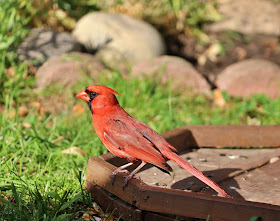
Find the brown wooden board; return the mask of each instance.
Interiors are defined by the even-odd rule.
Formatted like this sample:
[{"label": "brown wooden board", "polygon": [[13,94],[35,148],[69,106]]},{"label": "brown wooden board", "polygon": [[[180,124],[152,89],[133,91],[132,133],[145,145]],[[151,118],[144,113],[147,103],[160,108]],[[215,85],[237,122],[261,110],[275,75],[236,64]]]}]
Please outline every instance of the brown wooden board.
[{"label": "brown wooden board", "polygon": [[[214,180],[220,183],[223,188],[236,198],[228,199],[212,195],[214,192],[202,183],[175,164],[168,162],[175,171],[175,177],[170,177],[154,167],[145,166],[139,174],[142,180],[132,179],[127,187],[123,189],[123,174],[118,175],[113,187],[109,176],[115,168],[127,162],[123,159],[117,158],[110,154],[103,155],[99,157],[93,157],[89,159],[86,188],[92,191],[93,198],[98,202],[105,201],[101,203],[104,207],[109,206],[104,197],[100,197],[100,191],[106,191],[118,199],[115,204],[111,204],[111,208],[116,208],[124,218],[129,219],[134,216],[136,220],[154,220],[150,217],[165,217],[161,214],[167,214],[182,217],[189,217],[214,220],[248,220],[253,216],[260,216],[265,220],[277,220],[280,216],[280,198],[278,185],[279,165],[277,160],[280,155],[280,149],[194,149],[190,147],[194,144],[203,143],[203,139],[208,136],[202,133],[196,137],[199,132],[198,126],[179,128],[164,134],[165,138],[180,151],[185,150],[185,152],[180,153],[182,157],[187,159],[192,164]],[[254,146],[250,139],[244,139],[247,130],[252,138],[254,133],[258,136],[267,129],[271,131],[270,142],[258,138],[259,146],[278,146],[279,135],[273,129],[279,132],[279,127],[247,127],[242,126],[237,130],[238,126],[233,126],[234,133],[230,134],[223,131],[228,129],[232,130],[231,126],[212,126],[212,131],[216,131],[216,139],[211,138],[211,142],[205,142],[206,146],[228,146],[225,141],[220,140],[227,140],[227,133],[230,141],[242,137],[243,141],[235,141],[236,144]],[[210,131],[211,126],[199,127],[204,132]],[[192,191],[202,191],[204,193],[196,193]],[[219,138],[221,132],[223,137]],[[96,185],[102,188],[96,188]]]},{"label": "brown wooden board", "polygon": [[280,147],[280,125],[270,126],[228,126],[224,125],[214,126],[202,126],[199,125],[195,126],[184,126],[162,134],[172,140],[180,138],[180,143],[175,142],[175,147],[178,143],[177,147],[179,151],[186,149],[188,147],[253,147]]},{"label": "brown wooden board", "polygon": [[[248,171],[261,168],[270,161],[270,159],[280,156],[280,148],[272,149],[216,149],[202,148],[204,149],[199,149],[192,152],[181,154],[180,156],[185,159],[194,166],[216,182],[219,183],[224,180],[237,177],[242,174]],[[141,178],[143,182],[149,185],[162,187],[166,188],[187,190],[196,191],[200,191],[201,189],[206,187],[206,185],[180,167],[175,163],[169,160],[168,163],[174,170],[174,176],[170,176],[154,167],[147,167],[140,171],[138,174]],[[238,188],[238,183],[233,183],[224,187],[225,191],[234,194]],[[257,198],[247,198],[247,194],[243,194],[241,198],[258,202],[273,203],[270,201],[258,201]],[[274,166],[274,173],[278,173],[280,179],[280,167]],[[280,205],[280,195],[278,195],[279,201],[277,205]],[[257,184],[262,185],[261,179]],[[278,187],[280,191],[280,181]],[[212,194],[216,194],[214,191]],[[257,192],[253,193],[257,195]]]},{"label": "brown wooden board", "polygon": [[258,202],[268,203],[280,206],[280,160],[276,158],[276,162],[273,161],[263,166],[251,171],[245,173],[239,176],[234,177],[234,178],[221,183],[221,187],[234,187],[228,191],[233,197],[240,198],[240,196],[244,197],[247,200]]}]

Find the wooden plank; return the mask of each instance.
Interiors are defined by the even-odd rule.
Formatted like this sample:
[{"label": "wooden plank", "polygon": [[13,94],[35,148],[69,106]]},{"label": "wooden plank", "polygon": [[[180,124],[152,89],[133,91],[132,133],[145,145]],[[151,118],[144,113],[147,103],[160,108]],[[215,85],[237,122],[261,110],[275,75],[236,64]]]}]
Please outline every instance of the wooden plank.
[{"label": "wooden plank", "polygon": [[221,186],[229,188],[228,193],[232,195],[232,196],[236,198],[241,196],[251,201],[268,203],[280,206],[280,160],[273,163],[269,163],[259,168],[254,169],[234,178],[221,183]]},{"label": "wooden plank", "polygon": [[[212,179],[218,183],[222,181],[236,176],[245,172],[259,167],[267,163],[271,158],[280,156],[280,148],[268,149],[224,149],[202,148],[192,152],[180,153],[180,156]],[[145,166],[138,174],[145,183],[149,185],[167,188],[187,190],[195,191],[199,191],[207,185],[203,183],[172,161],[168,161],[168,163],[173,169],[175,175],[172,177],[152,166]],[[229,185],[223,188],[228,192],[233,192]],[[238,197],[247,199],[244,195]],[[262,187],[262,182],[258,184]],[[215,192],[211,192],[211,194],[216,194]],[[269,200],[267,203],[271,203]],[[280,195],[279,200],[280,202]]]},{"label": "wooden plank", "polygon": [[108,191],[128,203],[135,206],[140,209],[144,210],[177,215],[182,216],[206,219],[209,215],[212,220],[247,220],[253,216],[262,216],[266,220],[277,220],[280,214],[280,207],[267,204],[258,203],[235,199],[228,199],[220,197],[207,195],[208,194],[193,193],[177,190],[166,189],[157,187],[151,187],[135,179],[131,180],[127,187],[123,189],[124,178],[121,176],[117,176],[113,187],[109,177],[111,173],[115,168],[114,166],[98,157],[92,157],[89,159],[87,179]]},{"label": "wooden plank", "polygon": [[[95,184],[87,180],[85,185],[88,190],[92,193],[92,197],[94,201],[98,202],[99,206],[104,210],[102,211],[114,211],[113,215],[117,217],[120,217],[125,220],[142,221],[140,220],[151,221],[173,221],[176,217],[171,215],[163,214],[156,214],[151,212],[139,210],[136,207],[129,204],[105,190],[101,188]],[[193,219],[191,218],[184,218],[184,220],[188,220],[193,221]]]},{"label": "wooden plank", "polygon": [[[184,148],[195,147],[280,147],[280,125],[270,126],[240,126],[218,125],[204,126],[198,125],[196,126],[184,126],[162,134],[164,137],[173,134],[179,134],[181,137],[181,145],[178,145],[179,151],[183,150],[180,147],[184,146]],[[185,139],[182,138],[185,136]]]},{"label": "wooden plank", "polygon": [[[227,199],[210,195],[179,190],[162,188],[149,186],[135,179],[131,180],[125,189],[122,188],[124,179],[122,174],[118,175],[113,187],[109,177],[112,171],[118,166],[124,164],[126,160],[114,157],[112,154],[107,154],[100,157],[93,157],[89,159],[87,179],[87,189],[95,183],[103,189],[118,197],[125,202],[124,204],[115,204],[113,206],[125,208],[126,202],[132,205],[128,208],[139,208],[142,212],[142,220],[147,215],[146,210],[153,212],[176,215],[180,217],[191,217],[205,219],[210,215],[210,220],[248,220],[253,216],[260,216],[265,220],[277,220],[280,215],[280,207],[278,206],[253,202],[237,199]],[[251,126],[186,126],[168,132],[163,134],[164,138],[180,151],[196,147],[280,147],[280,126],[263,126],[259,127]],[[196,159],[201,163],[198,167],[202,166],[202,170],[207,172],[205,174],[213,176],[213,171],[219,172],[214,174],[214,180],[222,181],[231,177],[241,177],[246,170],[252,170],[257,164],[257,167],[262,166],[273,155],[250,151],[252,153],[249,160],[248,156],[241,155],[237,158],[243,159],[243,162],[235,162],[235,166],[223,163],[236,158],[236,153],[231,153],[231,158],[225,153],[221,155],[224,159],[209,161],[209,154],[214,154],[215,149],[207,150],[210,153],[204,153],[206,157],[197,158],[195,154],[206,149],[200,149],[196,152],[190,152],[188,158],[196,166]],[[226,183],[222,183],[225,189],[229,187]],[[213,193],[209,188],[206,192]],[[253,155],[257,153],[255,160]],[[177,175],[181,180],[181,174]],[[188,181],[194,178],[187,178]],[[279,153],[276,151],[275,156]],[[229,150],[233,152],[236,150]]]}]

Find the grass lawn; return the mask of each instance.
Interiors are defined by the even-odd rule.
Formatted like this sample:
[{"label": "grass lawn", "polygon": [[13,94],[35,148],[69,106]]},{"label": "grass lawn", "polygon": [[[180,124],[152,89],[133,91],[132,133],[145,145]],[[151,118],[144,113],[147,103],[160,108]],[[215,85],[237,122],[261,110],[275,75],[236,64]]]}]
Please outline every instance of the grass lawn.
[{"label": "grass lawn", "polygon": [[[141,81],[133,78],[125,79],[117,71],[107,74],[102,74],[99,80],[93,82],[92,79],[85,79],[70,88],[63,88],[55,86],[39,92],[35,90],[36,82],[34,74],[28,66],[19,61],[14,53],[16,47],[26,32],[30,14],[23,19],[17,14],[16,5],[3,16],[4,11],[12,5],[3,5],[0,16],[3,21],[0,30],[0,155],[0,220],[54,220],[77,219],[87,215],[92,216],[99,212],[89,195],[83,188],[86,172],[87,162],[90,156],[102,154],[108,152],[95,134],[91,121],[91,116],[84,102],[74,97],[75,94],[89,85],[97,83],[111,87],[123,96],[118,96],[121,105],[135,118],[149,125],[160,133],[183,125],[212,124],[229,124],[233,125],[244,124],[280,124],[280,99],[272,100],[262,95],[257,95],[250,98],[232,98],[225,94],[226,105],[222,107],[214,106],[212,95],[194,96],[174,92],[168,84],[163,85],[148,79]],[[59,97],[56,102],[65,104],[66,108],[56,112],[50,112],[43,109],[40,104],[51,105],[48,101],[55,97]],[[85,155],[64,154],[62,151],[75,146],[85,151]],[[81,111],[77,111],[74,107],[79,107]],[[14,0],[13,3],[19,3]]]},{"label": "grass lawn", "polygon": [[[86,210],[94,210],[90,197],[83,189],[86,172],[87,161],[90,156],[103,154],[107,151],[96,135],[91,124],[91,116],[85,103],[72,96],[87,85],[96,83],[88,79],[67,90],[63,89],[49,90],[39,93],[34,91],[34,80],[32,76],[21,74],[25,76],[18,77],[18,81],[10,78],[5,80],[3,99],[4,108],[1,114],[0,122],[1,126],[0,131],[0,191],[1,196],[0,207],[0,219],[15,220],[30,220],[55,219],[76,218],[83,215]],[[119,98],[121,105],[134,117],[148,124],[159,132],[163,132],[183,125],[198,124],[248,124],[252,118],[261,124],[280,124],[280,99],[274,101],[261,95],[248,99],[236,99],[228,98],[226,107],[222,108],[214,106],[209,96],[190,96],[186,94],[179,94],[172,92],[169,86],[157,84],[151,80],[141,81],[134,79],[124,80],[118,72],[112,72],[98,80],[98,84],[110,86],[122,94]],[[40,98],[44,100],[44,96],[57,96],[56,93],[66,93],[65,99],[72,103],[82,103],[86,112],[78,113],[65,111],[55,114],[39,114],[37,109],[32,107],[30,103],[35,102]],[[86,151],[86,156],[65,154],[61,151],[76,146]],[[24,104],[29,107],[26,115],[20,116],[20,107]],[[21,63],[16,67],[22,67]]]}]

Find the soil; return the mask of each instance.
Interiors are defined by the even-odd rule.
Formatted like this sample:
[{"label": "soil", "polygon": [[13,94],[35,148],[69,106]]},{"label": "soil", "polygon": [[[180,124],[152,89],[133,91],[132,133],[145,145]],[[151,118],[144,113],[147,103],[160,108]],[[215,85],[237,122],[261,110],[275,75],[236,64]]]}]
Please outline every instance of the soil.
[{"label": "soil", "polygon": [[212,43],[213,42],[218,42],[223,46],[222,55],[218,56],[215,62],[208,60],[203,66],[198,64],[198,57],[204,53],[208,49],[211,44],[205,45],[200,45],[195,38],[181,34],[165,36],[165,39],[168,50],[168,54],[182,57],[192,63],[199,72],[205,76],[208,81],[215,87],[214,82],[218,74],[225,68],[231,64],[249,58],[261,58],[269,60],[279,65],[280,65],[280,37],[261,35],[250,36],[241,34],[234,32],[225,32],[221,33],[208,33]]}]

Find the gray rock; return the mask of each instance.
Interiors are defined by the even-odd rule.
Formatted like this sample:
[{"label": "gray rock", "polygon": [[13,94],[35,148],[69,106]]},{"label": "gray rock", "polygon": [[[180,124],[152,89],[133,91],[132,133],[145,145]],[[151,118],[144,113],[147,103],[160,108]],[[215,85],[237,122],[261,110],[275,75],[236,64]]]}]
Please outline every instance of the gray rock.
[{"label": "gray rock", "polygon": [[82,17],[78,22],[73,32],[73,36],[90,51],[98,52],[98,56],[102,58],[108,65],[113,66],[122,62],[128,61],[128,63],[132,63],[156,57],[165,53],[165,45],[161,36],[157,30],[147,23],[122,14],[101,12],[93,12]]},{"label": "gray rock", "polygon": [[219,12],[224,16],[224,20],[219,22],[208,25],[204,29],[215,32],[231,30],[241,33],[246,34],[263,34],[280,36],[280,2],[269,0],[218,0],[219,6]]},{"label": "gray rock", "polygon": [[190,92],[195,93],[206,93],[210,91],[210,86],[206,80],[203,77],[190,63],[183,59],[179,57],[173,56],[161,56],[149,61],[140,62],[132,67],[131,74],[134,76],[150,75],[152,77],[154,76],[157,80],[159,77],[161,81],[164,82],[170,81],[172,87],[180,91]]},{"label": "gray rock", "polygon": [[217,79],[216,84],[218,88],[227,92],[233,96],[249,96],[253,94],[262,93],[272,98],[276,98],[280,96],[280,67],[277,65],[269,61],[261,59],[249,59],[231,65],[224,69],[219,75]]},{"label": "gray rock", "polygon": [[42,89],[49,85],[54,83],[58,85],[65,86],[71,86],[86,75],[91,77],[96,78],[100,72],[107,70],[102,63],[93,56],[88,54],[76,52],[72,52],[70,53],[64,54],[58,57],[53,57],[49,59],[40,67],[36,73],[37,85],[37,89]]},{"label": "gray rock", "polygon": [[40,28],[36,28],[31,30],[30,34],[26,37],[20,45],[17,51],[20,59],[29,62],[33,61],[35,66],[39,66],[46,60],[51,57],[60,55],[67,52],[76,51],[81,51],[81,46],[69,33],[63,32],[58,32],[50,30],[45,30]]}]

